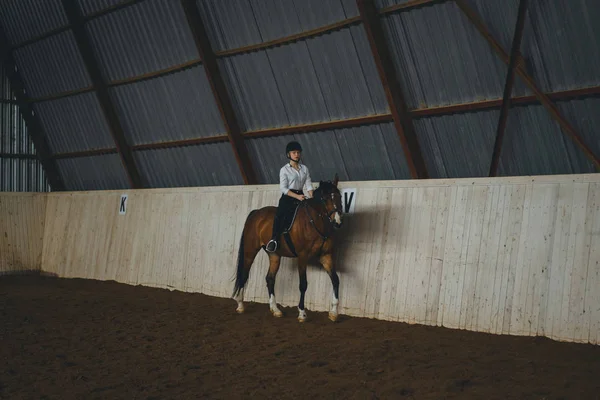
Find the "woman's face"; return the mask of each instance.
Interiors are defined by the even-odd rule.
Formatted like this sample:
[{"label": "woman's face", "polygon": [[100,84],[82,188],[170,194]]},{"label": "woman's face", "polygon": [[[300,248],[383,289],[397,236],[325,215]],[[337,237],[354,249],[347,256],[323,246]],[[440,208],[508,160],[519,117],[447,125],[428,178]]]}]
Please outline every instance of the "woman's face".
[{"label": "woman's face", "polygon": [[291,159],[297,162],[298,162],[300,158],[301,152],[297,150],[293,150],[292,152],[291,150],[289,154]]}]

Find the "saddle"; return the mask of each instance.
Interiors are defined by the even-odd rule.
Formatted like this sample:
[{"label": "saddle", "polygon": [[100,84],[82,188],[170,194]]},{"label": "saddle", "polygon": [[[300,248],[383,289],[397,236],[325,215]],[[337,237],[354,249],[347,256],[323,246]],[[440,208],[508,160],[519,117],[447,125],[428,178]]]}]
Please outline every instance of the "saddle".
[{"label": "saddle", "polygon": [[297,202],[293,209],[292,209],[288,212],[284,214],[282,224],[283,230],[282,228],[282,233],[289,233],[289,232],[292,228],[299,208],[301,204],[300,202]]},{"label": "saddle", "polygon": [[298,202],[293,209],[288,212],[283,216],[282,227],[283,227],[282,231],[282,235],[289,247],[293,254],[297,257],[297,254],[289,233],[291,230],[295,221],[299,208],[302,203]]}]

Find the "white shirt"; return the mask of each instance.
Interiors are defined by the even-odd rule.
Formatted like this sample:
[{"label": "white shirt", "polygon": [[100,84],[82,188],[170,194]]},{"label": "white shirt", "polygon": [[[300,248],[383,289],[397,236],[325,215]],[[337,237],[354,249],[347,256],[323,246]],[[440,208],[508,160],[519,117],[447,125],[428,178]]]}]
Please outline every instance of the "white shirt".
[{"label": "white shirt", "polygon": [[290,189],[298,190],[302,190],[306,187],[306,191],[314,190],[312,184],[308,168],[303,164],[299,164],[299,170],[297,170],[288,163],[280,169],[280,189],[282,194],[286,195]]}]

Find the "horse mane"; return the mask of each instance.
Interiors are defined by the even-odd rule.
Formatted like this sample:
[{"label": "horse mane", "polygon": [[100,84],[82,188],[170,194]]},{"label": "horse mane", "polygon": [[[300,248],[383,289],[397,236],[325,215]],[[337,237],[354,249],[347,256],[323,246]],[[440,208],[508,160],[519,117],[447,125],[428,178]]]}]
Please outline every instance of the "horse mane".
[{"label": "horse mane", "polygon": [[330,181],[321,181],[319,182],[319,186],[313,193],[314,197],[321,197],[323,193],[329,193],[333,192],[337,190],[337,187]]}]

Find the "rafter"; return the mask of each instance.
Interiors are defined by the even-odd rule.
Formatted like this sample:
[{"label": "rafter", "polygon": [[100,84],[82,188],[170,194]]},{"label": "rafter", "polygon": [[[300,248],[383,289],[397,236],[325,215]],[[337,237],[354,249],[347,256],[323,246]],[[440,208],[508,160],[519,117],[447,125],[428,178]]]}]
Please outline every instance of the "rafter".
[{"label": "rafter", "polygon": [[0,153],[0,159],[8,159],[29,160],[37,160],[38,158],[36,155],[32,154],[22,154],[4,153]]},{"label": "rafter", "polygon": [[[311,132],[346,128],[393,122],[393,116],[389,113],[311,124],[296,125],[243,132],[243,137],[250,138],[269,137],[287,135],[297,133],[307,133]],[[410,113],[414,119],[435,116],[450,115],[459,113],[483,111],[497,109],[502,106],[503,98],[483,101],[428,108],[412,109]],[[133,151],[144,150],[173,148],[194,145],[220,143],[229,141],[229,137],[225,135],[202,137],[180,140],[139,144],[131,147]],[[555,92],[545,94],[552,100],[563,101],[600,96],[600,85],[591,87]],[[54,154],[52,158],[59,159],[82,157],[105,154],[117,154],[116,148],[100,149]],[[511,97],[511,105],[523,105],[540,104],[535,95]]]},{"label": "rafter", "polygon": [[55,191],[61,191],[65,190],[65,185],[60,175],[56,161],[51,158],[51,151],[40,121],[36,113],[34,113],[25,89],[22,77],[18,71],[10,48],[8,44],[8,39],[4,31],[3,27],[0,26],[0,56],[11,85],[14,94],[21,114],[27,126],[28,133],[35,147],[37,155],[44,169],[52,190]]},{"label": "rafter", "polygon": [[383,8],[377,11],[381,15],[390,14],[392,13],[406,11],[420,7],[426,6],[430,6],[435,4],[439,4],[453,0],[408,0],[406,2],[386,7]]},{"label": "rafter", "polygon": [[[11,48],[14,50],[19,49],[67,31],[73,27],[69,24],[52,30],[18,43]],[[83,16],[84,21],[88,21],[99,17],[104,15],[109,14],[147,0],[127,0],[117,4],[105,8],[99,11],[94,12],[88,15]]]},{"label": "rafter", "polygon": [[207,78],[211,86],[212,91],[222,117],[234,154],[239,166],[241,175],[246,184],[258,184],[255,172],[251,163],[238,121],[217,64],[216,57],[210,43],[195,0],[181,0],[182,5],[191,31],[194,37],[195,43],[206,72]]},{"label": "rafter", "polygon": [[98,59],[94,52],[92,44],[87,31],[84,26],[85,22],[83,15],[77,0],[62,0],[63,7],[74,32],[75,39],[89,75],[91,79],[102,110],[107,122],[118,152],[128,177],[129,182],[132,188],[143,188],[142,178],[137,167],[130,147],[126,140],[124,131],[118,118],[116,109],[110,98],[108,91],[108,87],[99,68]]},{"label": "rafter", "polygon": [[382,84],[384,88],[397,133],[399,137],[412,178],[428,178],[428,174],[422,153],[407,106],[402,94],[402,90],[397,79],[391,56],[385,42],[383,30],[378,16],[378,12],[373,0],[357,0],[358,7]]},{"label": "rafter", "polygon": [[[571,138],[582,150],[586,156],[594,163],[597,171],[600,171],[600,159],[591,150],[579,134],[569,122],[564,117],[549,97],[540,90],[531,76],[525,70],[523,65],[518,63],[515,70],[550,114],[553,119],[556,120],[561,127],[564,134]],[[463,0],[454,0],[462,11],[480,33],[488,42],[494,50],[507,65],[510,62],[509,57],[500,44],[493,36],[477,13]]]},{"label": "rafter", "polygon": [[497,129],[495,142],[492,157],[489,173],[490,178],[496,176],[499,163],[502,146],[508,115],[510,104],[512,90],[515,78],[515,68],[520,57],[520,49],[525,23],[525,19],[527,8],[527,0],[520,0],[517,18],[511,50],[510,58],[504,90],[502,106]]}]

